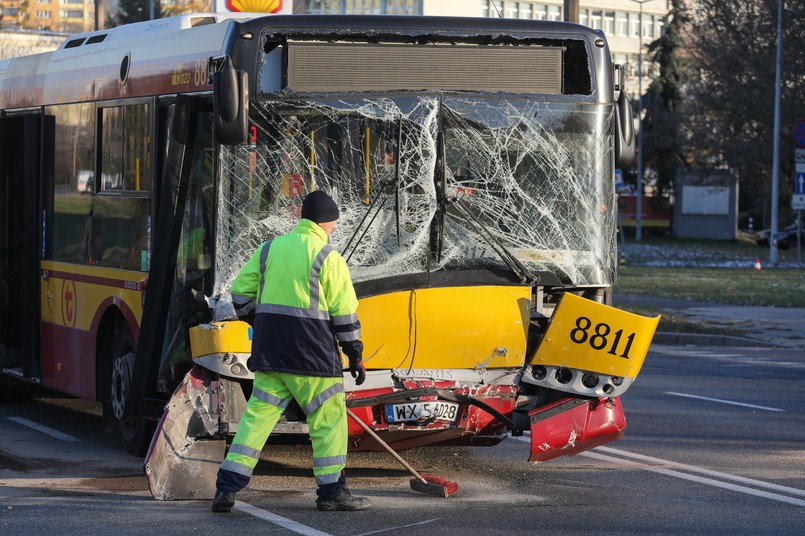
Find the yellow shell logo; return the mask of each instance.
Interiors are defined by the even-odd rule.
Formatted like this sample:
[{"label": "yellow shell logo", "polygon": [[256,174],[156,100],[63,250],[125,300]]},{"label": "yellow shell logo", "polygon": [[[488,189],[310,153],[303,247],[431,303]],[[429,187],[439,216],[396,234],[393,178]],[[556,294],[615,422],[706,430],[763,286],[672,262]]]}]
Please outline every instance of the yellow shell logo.
[{"label": "yellow shell logo", "polygon": [[227,0],[226,4],[230,11],[237,12],[244,12],[248,13],[252,12],[259,13],[278,13],[282,8],[282,0]]}]

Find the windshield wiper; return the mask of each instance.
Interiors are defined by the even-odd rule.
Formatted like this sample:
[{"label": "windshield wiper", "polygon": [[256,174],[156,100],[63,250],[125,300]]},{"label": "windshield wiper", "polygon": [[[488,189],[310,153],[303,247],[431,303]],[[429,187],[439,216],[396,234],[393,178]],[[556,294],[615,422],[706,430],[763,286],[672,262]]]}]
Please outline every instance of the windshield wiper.
[{"label": "windshield wiper", "polygon": [[[388,186],[395,186],[395,180],[381,182],[377,194],[371,202],[367,211],[361,220],[344,248],[344,255],[347,263],[356,250],[375,220],[382,210],[388,198],[385,194]],[[370,215],[373,216],[364,229],[362,233],[355,243],[348,256],[346,253],[352,245],[353,241]],[[372,215],[372,211],[379,200],[383,200],[373,215]]]},{"label": "windshield wiper", "polygon": [[455,198],[448,198],[448,201],[464,219],[481,237],[492,249],[518,278],[524,283],[535,285],[539,282],[539,276],[533,273],[515,257],[491,231],[484,224],[478,216],[465,206],[466,200],[457,195]]},{"label": "windshield wiper", "polygon": [[401,243],[401,215],[400,215],[401,191],[400,155],[402,144],[402,116],[398,124],[398,129],[397,152],[395,160],[395,175],[393,179],[381,182],[377,194],[370,204],[367,212],[361,220],[344,248],[344,255],[348,251],[353,241],[363,225],[371,213],[377,202],[382,199],[382,201],[369,222],[356,242],[349,255],[345,255],[345,260],[348,262],[372,225],[376,218],[382,210],[388,198],[384,195],[387,187],[391,186],[395,188],[395,200],[396,234],[397,246],[399,247]]}]

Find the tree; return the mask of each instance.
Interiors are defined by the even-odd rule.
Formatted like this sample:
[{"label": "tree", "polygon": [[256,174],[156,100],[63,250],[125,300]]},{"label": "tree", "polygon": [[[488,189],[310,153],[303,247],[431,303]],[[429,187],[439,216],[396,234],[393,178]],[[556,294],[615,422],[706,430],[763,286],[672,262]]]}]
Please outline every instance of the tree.
[{"label": "tree", "polygon": [[[737,173],[740,182],[742,207],[759,214],[769,202],[772,175],[775,62],[776,48],[777,0],[689,0],[685,12],[687,21],[683,39],[688,57],[685,87],[689,100],[684,118],[689,153],[694,166],[705,169],[728,168]],[[800,0],[785,0],[783,19],[783,50],[781,110],[780,171],[781,215],[784,211],[793,186],[793,143],[791,132],[797,118],[805,116],[805,31],[805,3]]]},{"label": "tree", "polygon": [[687,21],[684,13],[681,9],[682,0],[672,0],[672,7],[669,13],[669,21],[662,36],[650,44],[648,49],[650,57],[659,69],[659,74],[650,84],[644,97],[645,118],[642,123],[644,131],[644,160],[649,162],[657,177],[655,187],[660,194],[671,189],[677,170],[684,165],[682,121],[685,107],[685,98],[683,89],[685,64],[683,46],[681,33]]},{"label": "tree", "polygon": [[[107,27],[112,27],[137,22],[146,21],[150,19],[150,0],[119,0],[118,5],[118,11],[116,16],[107,18]],[[164,16],[160,0],[153,0],[154,4],[154,19],[158,19]]]},{"label": "tree", "polygon": [[17,16],[19,23],[21,28],[28,29],[32,29],[33,27],[31,20],[29,11],[30,9],[30,4],[29,0],[24,0],[20,3],[19,10]]}]

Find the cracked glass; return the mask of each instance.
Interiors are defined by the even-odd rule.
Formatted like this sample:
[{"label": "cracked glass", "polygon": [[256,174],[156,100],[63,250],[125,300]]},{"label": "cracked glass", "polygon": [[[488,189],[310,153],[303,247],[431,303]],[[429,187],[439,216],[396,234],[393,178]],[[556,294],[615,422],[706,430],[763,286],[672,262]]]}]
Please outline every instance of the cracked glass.
[{"label": "cracked glass", "polygon": [[221,181],[218,194],[215,295],[227,297],[235,275],[260,243],[291,230],[299,219],[303,197],[315,188],[325,190],[336,199],[342,214],[330,242],[347,259],[354,282],[435,271],[480,269],[522,271],[518,276],[551,271],[566,285],[612,285],[615,265],[612,123],[611,106],[514,98],[435,95],[284,101],[254,101],[251,106],[252,137],[247,144],[220,148]]}]

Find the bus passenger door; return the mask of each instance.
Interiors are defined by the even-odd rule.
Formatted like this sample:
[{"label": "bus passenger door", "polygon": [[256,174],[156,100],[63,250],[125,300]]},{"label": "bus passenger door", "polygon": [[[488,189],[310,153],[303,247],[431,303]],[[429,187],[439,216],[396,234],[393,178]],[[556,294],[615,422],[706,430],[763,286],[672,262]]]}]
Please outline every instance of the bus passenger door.
[{"label": "bus passenger door", "polygon": [[[203,321],[209,321],[209,310],[202,297],[209,290],[205,281],[211,278],[210,264],[211,216],[214,209],[214,144],[212,132],[212,108],[207,100],[180,95],[173,110],[159,189],[154,243],[132,378],[132,387],[126,405],[126,414],[135,418],[150,420],[159,418],[164,408],[164,398],[189,369],[182,370],[183,344],[172,344],[173,340],[184,342],[181,326],[201,308],[207,315]],[[197,214],[198,218],[187,218]]]},{"label": "bus passenger door", "polygon": [[29,379],[39,377],[40,323],[41,291],[39,281],[39,263],[41,252],[41,226],[40,177],[43,160],[41,147],[42,133],[42,116],[38,115],[8,116],[0,119],[0,366],[5,373]]}]

